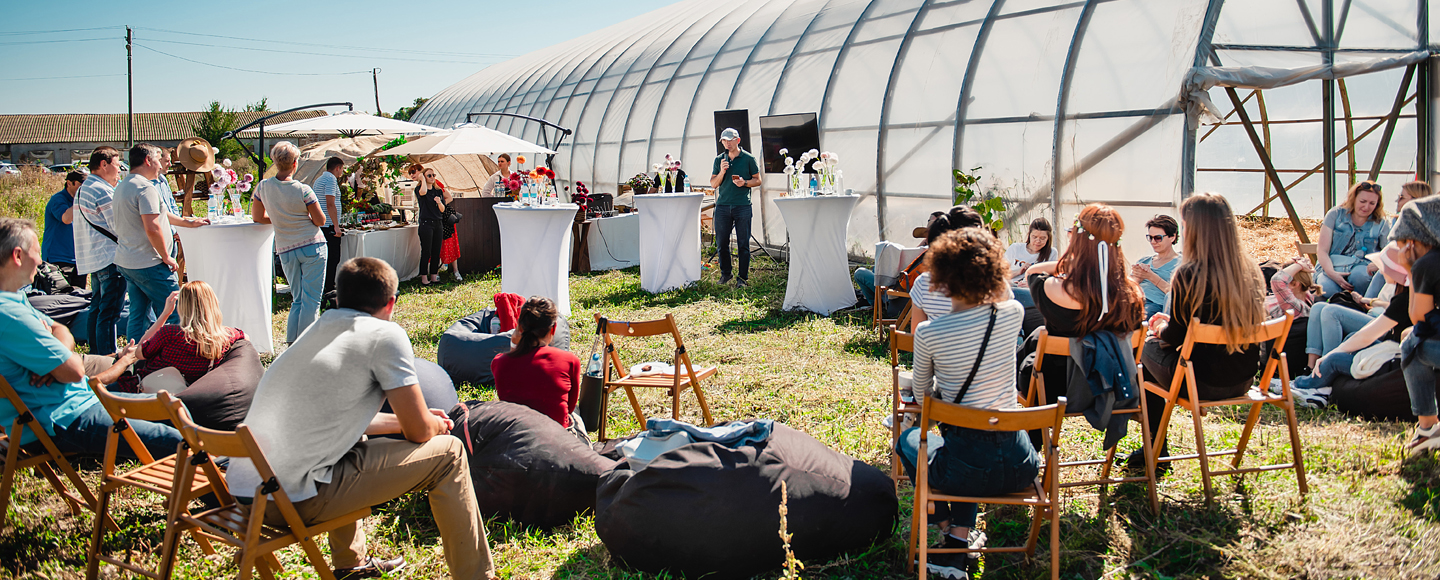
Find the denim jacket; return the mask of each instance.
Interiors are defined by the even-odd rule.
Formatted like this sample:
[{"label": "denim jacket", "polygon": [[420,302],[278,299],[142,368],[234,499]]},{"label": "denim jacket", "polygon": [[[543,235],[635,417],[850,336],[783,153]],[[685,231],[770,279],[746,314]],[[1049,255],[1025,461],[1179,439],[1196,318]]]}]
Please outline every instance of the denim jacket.
[{"label": "denim jacket", "polygon": [[1352,267],[1365,261],[1365,255],[1379,250],[1388,238],[1392,224],[1392,220],[1367,221],[1360,226],[1355,226],[1351,219],[1351,213],[1343,207],[1337,206],[1327,213],[1324,223],[1332,229],[1331,242],[1327,252],[1336,271],[1342,273],[1348,273]]}]

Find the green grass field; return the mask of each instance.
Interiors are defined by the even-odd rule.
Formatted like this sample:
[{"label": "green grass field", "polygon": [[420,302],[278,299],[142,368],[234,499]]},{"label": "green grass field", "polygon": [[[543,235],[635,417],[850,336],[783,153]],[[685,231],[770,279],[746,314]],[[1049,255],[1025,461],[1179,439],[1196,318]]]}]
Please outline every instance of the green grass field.
[{"label": "green grass field", "polygon": [[[1102,495],[1093,487],[1065,491],[1060,574],[1062,578],[1434,578],[1440,571],[1440,467],[1434,457],[1405,458],[1400,449],[1410,430],[1408,424],[1364,422],[1325,409],[1299,415],[1311,493],[1302,500],[1292,471],[1219,479],[1215,505],[1205,505],[1197,464],[1185,461],[1160,481],[1161,514],[1150,514],[1143,487],[1123,484]],[[717,285],[713,271],[691,289],[652,295],[640,289],[638,269],[571,277],[573,350],[583,357],[588,351],[596,313],[624,321],[676,315],[694,361],[721,369],[705,388],[716,420],[769,417],[810,434],[832,448],[888,471],[889,430],[880,425],[890,401],[890,367],[879,332],[867,328],[864,315],[821,316],[780,312],[785,283],[784,265],[759,259],[750,289]],[[69,578],[82,576],[91,516],[70,517],[39,477],[22,474],[0,535],[0,578]],[[494,519],[486,523],[495,560],[505,578],[654,578],[618,566],[595,535],[592,517],[582,516],[566,527],[546,533]],[[408,330],[418,357],[434,360],[438,338],[455,319],[490,305],[500,277],[494,273],[426,288],[403,283],[395,320]],[[404,555],[411,564],[401,578],[446,578],[439,540],[423,497],[411,495],[380,506],[366,523],[375,555]],[[908,537],[909,491],[906,487],[895,536],[867,550],[830,562],[805,562],[804,576],[813,578],[907,578],[903,537]],[[112,552],[132,551],[137,560],[152,563],[161,538],[163,514],[150,496],[131,492],[120,497],[114,514],[125,530],[105,545]],[[1048,578],[1049,544],[1042,540],[1035,565],[1007,556],[986,556],[972,574],[983,579]],[[1290,454],[1279,411],[1267,410],[1252,446],[1251,461],[1277,462]],[[179,558],[178,579],[232,576],[236,571],[227,553],[208,558],[188,539]],[[983,509],[981,518],[993,546],[1023,537],[1025,515],[1013,509]],[[1066,424],[1063,447],[1070,457],[1099,453],[1099,434],[1080,419]],[[1235,442],[1244,416],[1234,411],[1217,411],[1204,418],[1213,448]],[[38,218],[34,203],[19,200],[45,190],[38,186],[25,195],[0,185],[0,213]],[[1180,411],[1172,428],[1173,451],[1194,449],[1188,415]],[[288,577],[314,577],[297,548],[282,552]],[[620,404],[611,408],[611,433],[632,433],[640,427]],[[668,399],[652,392],[641,397],[648,414],[668,413]],[[664,359],[665,346],[643,342],[630,358]],[[465,384],[461,399],[494,399],[493,389]],[[682,418],[699,423],[701,415],[692,395],[683,396]],[[283,337],[286,304],[274,314],[276,337]],[[100,470],[95,462],[81,462],[84,477],[93,482]],[[1138,446],[1138,428],[1120,446],[1122,454]],[[704,521],[691,530],[677,530],[704,542]]]}]

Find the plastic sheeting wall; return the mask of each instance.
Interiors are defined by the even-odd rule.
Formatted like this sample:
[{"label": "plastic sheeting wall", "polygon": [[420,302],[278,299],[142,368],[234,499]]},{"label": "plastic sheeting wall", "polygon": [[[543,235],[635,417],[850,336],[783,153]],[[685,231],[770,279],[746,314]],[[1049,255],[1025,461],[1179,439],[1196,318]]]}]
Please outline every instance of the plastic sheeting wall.
[{"label": "plastic sheeting wall", "polygon": [[[432,97],[414,120],[439,127],[463,121],[468,112],[501,111],[541,117],[576,130],[555,161],[562,182],[584,181],[596,191],[609,192],[668,153],[680,157],[693,181],[704,182],[716,153],[712,111],[744,108],[751,113],[752,142],[758,144],[760,115],[819,112],[822,149],[840,154],[845,186],[865,197],[850,218],[850,253],[868,255],[879,238],[912,243],[908,232],[931,212],[951,205],[951,170],[980,167],[981,187],[1015,201],[1010,221],[1016,228],[1039,214],[1070,219],[1082,203],[1102,200],[1120,207],[1133,231],[1158,210],[1172,212],[1189,187],[1235,194],[1237,212],[1245,194],[1259,199],[1263,175],[1203,173],[1191,180],[1194,167],[1259,168],[1258,159],[1240,127],[1224,127],[1208,141],[1195,144],[1179,100],[1182,78],[1192,66],[1213,64],[1210,51],[1227,65],[1293,66],[1325,57],[1315,27],[1344,21],[1337,58],[1416,49],[1423,44],[1422,0],[1231,0],[753,0],[725,3],[691,0],[483,70]],[[784,190],[783,176],[766,176],[757,205],[757,234],[770,243],[785,243],[785,228],[772,199]],[[482,117],[476,121],[525,139],[538,139],[538,125],[501,117]],[[1417,125],[1411,120],[1397,129],[1395,158],[1414,157]],[[1297,94],[1293,107],[1306,108],[1318,101],[1317,82],[1286,89]],[[1363,92],[1366,107],[1388,109],[1395,87]],[[1140,235],[1126,235],[1125,246],[1136,257],[1146,250]],[[1301,130],[1294,135],[1299,152],[1314,145]]]}]

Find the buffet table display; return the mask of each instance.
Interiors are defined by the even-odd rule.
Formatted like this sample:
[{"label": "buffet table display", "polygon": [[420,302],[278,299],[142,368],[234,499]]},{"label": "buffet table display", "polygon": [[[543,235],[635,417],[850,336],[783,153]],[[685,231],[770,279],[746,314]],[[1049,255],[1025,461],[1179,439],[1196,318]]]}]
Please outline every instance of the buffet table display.
[{"label": "buffet table display", "polygon": [[787,230],[790,246],[789,274],[782,310],[806,310],[824,315],[854,305],[856,301],[855,293],[849,274],[846,246],[848,224],[851,213],[859,197],[851,195],[825,195],[809,197],[782,197],[774,200],[781,213]]},{"label": "buffet table display", "polygon": [[568,286],[568,273],[572,240],[572,228],[579,206],[571,203],[527,206],[512,202],[493,205],[501,235],[501,292],[518,294],[523,297],[542,296],[554,301],[560,314],[567,317],[571,314]]},{"label": "buffet table display", "polygon": [[704,195],[700,193],[654,194],[634,196],[639,212],[641,287],[648,292],[657,293],[686,286],[701,279],[700,222],[700,206]]},{"label": "buffet table display", "polygon": [[589,257],[589,268],[592,272],[627,268],[641,264],[639,227],[640,217],[636,212],[608,217],[595,218],[586,222],[586,247]]},{"label": "buffet table display", "polygon": [[397,273],[399,280],[404,281],[416,277],[419,273],[420,259],[420,245],[417,225],[395,225],[389,222],[381,224],[373,224],[360,229],[346,229],[341,239],[341,263],[352,258],[361,257],[373,257],[387,262]]},{"label": "buffet table display", "polygon": [[212,287],[218,299],[225,324],[243,331],[259,353],[273,353],[271,314],[272,316],[274,233],[272,226],[264,224],[237,223],[221,225],[217,224],[194,228],[175,228],[187,255],[186,274],[189,280],[205,281]]}]

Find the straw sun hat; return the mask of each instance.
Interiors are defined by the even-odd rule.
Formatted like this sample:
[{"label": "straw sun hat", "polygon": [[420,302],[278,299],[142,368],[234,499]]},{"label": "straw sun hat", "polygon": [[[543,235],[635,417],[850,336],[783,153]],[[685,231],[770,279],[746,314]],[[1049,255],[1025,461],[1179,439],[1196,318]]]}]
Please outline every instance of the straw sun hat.
[{"label": "straw sun hat", "polygon": [[214,152],[210,144],[204,139],[196,137],[191,137],[183,140],[176,148],[176,160],[188,170],[198,172],[207,172],[212,170],[215,166]]}]

